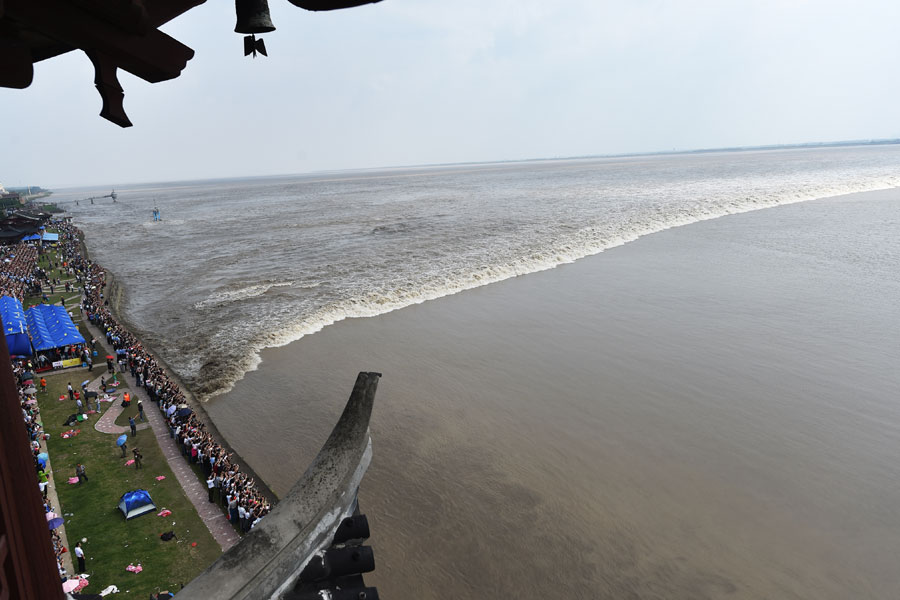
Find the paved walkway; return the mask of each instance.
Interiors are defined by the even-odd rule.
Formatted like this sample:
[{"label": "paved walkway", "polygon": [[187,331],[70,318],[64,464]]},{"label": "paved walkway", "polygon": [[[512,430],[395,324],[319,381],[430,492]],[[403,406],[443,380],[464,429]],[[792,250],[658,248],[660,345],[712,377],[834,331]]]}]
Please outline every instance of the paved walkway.
[{"label": "paved walkway", "polygon": [[[117,435],[130,432],[130,426],[124,426],[116,425],[115,421],[124,410],[121,405],[120,396],[118,392],[114,395],[109,397],[113,399],[111,402],[101,400],[101,416],[96,422],[94,426],[99,432]],[[103,375],[94,380],[85,388],[89,391],[95,391],[99,393],[101,398],[103,393],[100,389],[100,380],[105,378],[106,372],[104,367]],[[152,426],[148,423],[137,423],[136,430],[143,430]],[[119,374],[118,379],[122,379],[122,374]],[[94,401],[90,401],[91,406],[94,406]],[[145,417],[148,412],[145,409]]]},{"label": "paved walkway", "polygon": [[[62,555],[63,566],[68,574],[75,574],[75,570],[72,557],[74,553],[74,546],[69,546],[65,525],[61,525],[57,530],[62,544],[68,551]],[[55,509],[61,511],[61,505],[55,487],[56,478],[51,477],[47,495],[51,506]],[[45,440],[41,436],[40,443],[42,452],[48,452]],[[52,460],[48,457],[46,472],[51,475],[52,469]],[[62,481],[66,479],[65,475],[61,475],[57,480]],[[68,520],[62,511],[57,515]]]},{"label": "paved walkway", "polygon": [[[135,379],[128,373],[119,372],[116,377],[123,382],[128,382],[135,402],[140,398],[143,402],[145,409],[144,413],[169,464],[180,484],[223,551],[227,550],[239,541],[240,537],[225,515],[218,503],[209,503],[206,483],[200,481],[181,452],[174,438],[170,436],[169,429],[157,404],[150,401],[145,389],[137,387]],[[96,425],[99,430],[102,422],[108,420],[117,431],[108,431],[112,433],[130,432],[130,428],[116,426],[113,421],[122,410],[118,402],[113,402],[114,407],[110,407]],[[83,323],[86,329],[97,339],[98,355],[105,355],[108,351],[105,346],[105,336],[96,326],[85,319]],[[119,406],[119,411],[111,416],[115,408]],[[95,384],[99,384],[99,378],[88,386]],[[138,429],[146,427],[143,423]]]}]

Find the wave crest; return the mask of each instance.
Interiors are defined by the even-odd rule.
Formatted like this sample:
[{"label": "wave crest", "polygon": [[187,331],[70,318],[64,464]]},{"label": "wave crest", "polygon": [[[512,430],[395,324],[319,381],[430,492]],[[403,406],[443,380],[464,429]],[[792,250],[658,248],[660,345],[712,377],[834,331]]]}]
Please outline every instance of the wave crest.
[{"label": "wave crest", "polygon": [[228,289],[212,293],[204,300],[194,303],[194,308],[200,310],[232,303],[257,297],[262,296],[270,290],[279,287],[288,287],[295,284],[291,281],[284,282],[276,282],[255,284],[234,289]]},{"label": "wave crest", "polygon": [[[515,260],[493,265],[485,265],[448,277],[437,274],[424,279],[413,289],[406,287],[379,290],[334,302],[298,319],[287,327],[260,333],[241,354],[207,364],[201,377],[200,390],[205,400],[230,391],[245,373],[256,369],[261,361],[259,354],[263,349],[284,346],[344,319],[377,316],[415,304],[439,298],[522,275],[546,270],[575,261],[665,230],[729,215],[847,194],[896,188],[900,183],[900,177],[890,177],[863,184],[824,187],[801,192],[793,190],[777,196],[747,196],[714,204],[697,203],[690,207],[668,212],[661,210],[649,210],[640,222],[633,222],[624,227],[610,229],[593,225],[582,228],[554,246],[536,251]],[[270,286],[261,286],[249,286],[246,290]]]}]

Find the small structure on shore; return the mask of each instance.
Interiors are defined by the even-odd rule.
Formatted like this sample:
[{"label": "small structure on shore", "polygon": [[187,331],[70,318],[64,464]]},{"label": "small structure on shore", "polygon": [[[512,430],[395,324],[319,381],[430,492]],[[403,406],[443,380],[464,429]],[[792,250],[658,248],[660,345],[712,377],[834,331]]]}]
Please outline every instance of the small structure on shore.
[{"label": "small structure on shore", "polygon": [[[97,199],[107,198],[111,198],[114,204],[116,201],[118,196],[114,189],[110,193],[105,195],[101,196],[90,197],[85,200],[90,200],[90,204],[94,205],[94,200]],[[76,205],[78,205],[78,200],[76,200]]]},{"label": "small structure on shore", "polygon": [[26,236],[40,233],[42,225],[49,219],[51,215],[45,212],[37,212],[25,210],[11,212],[7,211],[6,216],[0,220],[0,244],[14,244],[19,242]]}]

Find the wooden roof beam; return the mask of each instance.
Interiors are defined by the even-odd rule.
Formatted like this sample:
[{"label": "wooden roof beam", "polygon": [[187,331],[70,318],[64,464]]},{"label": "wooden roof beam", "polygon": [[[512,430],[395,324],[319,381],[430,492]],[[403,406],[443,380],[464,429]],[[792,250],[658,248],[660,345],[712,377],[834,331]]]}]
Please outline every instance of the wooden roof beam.
[{"label": "wooden roof beam", "polygon": [[63,0],[4,0],[5,17],[11,19],[25,27],[39,31],[46,36],[87,52],[96,51],[114,58],[118,66],[147,81],[153,83],[178,77],[194,54],[193,50],[162,32],[154,29],[143,35],[136,35],[123,30],[111,22]]}]

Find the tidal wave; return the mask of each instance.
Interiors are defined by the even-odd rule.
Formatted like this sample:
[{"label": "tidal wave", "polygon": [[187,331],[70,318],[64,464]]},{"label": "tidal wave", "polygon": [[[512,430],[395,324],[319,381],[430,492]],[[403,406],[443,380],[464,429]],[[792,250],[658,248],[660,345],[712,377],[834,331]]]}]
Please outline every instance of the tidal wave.
[{"label": "tidal wave", "polygon": [[856,193],[896,188],[900,183],[900,177],[888,177],[881,181],[825,187],[804,193],[793,191],[774,197],[747,197],[724,202],[716,206],[700,205],[668,214],[656,213],[617,231],[594,227],[581,230],[571,239],[557,246],[550,246],[540,252],[509,262],[484,266],[446,280],[438,278],[423,280],[417,289],[390,290],[347,299],[319,309],[282,329],[267,332],[254,340],[252,353],[235,361],[205,365],[215,371],[218,384],[214,387],[204,386],[205,399],[229,392],[245,373],[256,369],[261,362],[259,354],[262,350],[287,345],[345,319],[375,317],[416,304],[436,299],[519,276],[546,270],[603,252],[658,232],[725,216],[802,202]]},{"label": "tidal wave", "polygon": [[[521,275],[554,268],[666,229],[747,211],[900,185],[900,146],[863,146],[516,163],[352,174],[336,179],[309,177],[204,183],[187,188],[130,188],[117,204],[100,211],[90,206],[68,207],[85,231],[91,255],[114,273],[129,291],[125,317],[149,337],[148,341],[202,399],[223,393],[259,362],[262,349],[285,345],[346,318],[369,317]],[[147,227],[153,207],[158,207],[166,220]]]},{"label": "tidal wave", "polygon": [[246,286],[236,289],[232,289],[215,292],[202,301],[195,303],[193,308],[200,309],[205,309],[252,298],[256,298],[265,294],[273,288],[293,286],[294,282],[290,281],[281,282],[264,283]]}]

